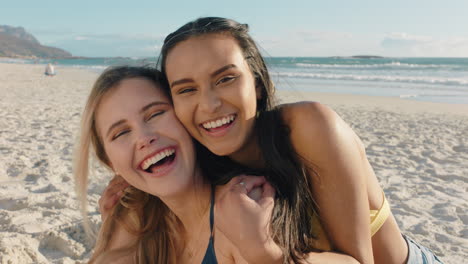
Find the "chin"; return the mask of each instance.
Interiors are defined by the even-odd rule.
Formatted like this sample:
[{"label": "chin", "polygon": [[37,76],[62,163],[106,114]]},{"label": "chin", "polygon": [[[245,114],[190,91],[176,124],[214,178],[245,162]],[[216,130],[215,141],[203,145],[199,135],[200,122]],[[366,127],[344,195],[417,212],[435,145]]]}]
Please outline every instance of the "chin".
[{"label": "chin", "polygon": [[232,149],[222,148],[210,148],[209,150],[214,154],[218,156],[228,156],[232,154],[233,153]]}]

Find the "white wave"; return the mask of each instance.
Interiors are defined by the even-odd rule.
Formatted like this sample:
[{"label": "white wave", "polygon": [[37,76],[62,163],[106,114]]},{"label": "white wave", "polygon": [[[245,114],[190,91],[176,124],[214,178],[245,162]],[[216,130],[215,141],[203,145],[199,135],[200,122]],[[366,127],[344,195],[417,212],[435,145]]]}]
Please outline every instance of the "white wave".
[{"label": "white wave", "polygon": [[102,70],[103,70],[109,67],[109,65],[80,65],[76,64],[78,65],[66,65],[66,66],[75,68],[84,69]]},{"label": "white wave", "polygon": [[427,84],[436,84],[449,85],[464,86],[468,86],[468,79],[454,78],[446,78],[426,76],[416,76],[376,75],[364,75],[342,74],[333,74],[311,73],[284,72],[283,72],[279,72],[278,75],[281,76],[295,78],[325,79],[326,80],[344,80],[367,81],[373,81],[396,82],[412,83]]},{"label": "white wave", "polygon": [[390,62],[392,63],[370,64],[348,64],[350,65],[344,64],[322,64],[300,63],[293,64],[298,67],[307,68],[406,68],[417,69],[422,68],[426,69],[431,68],[458,68],[461,66],[453,65],[446,65],[440,64],[442,65],[430,64],[412,64],[397,62]]},{"label": "white wave", "polygon": [[9,63],[26,64],[31,64],[32,60],[26,59],[12,58],[2,57],[1,59],[0,57],[0,62],[5,63]]},{"label": "white wave", "polygon": [[403,98],[414,98],[418,97],[418,94],[402,94],[398,97]]}]

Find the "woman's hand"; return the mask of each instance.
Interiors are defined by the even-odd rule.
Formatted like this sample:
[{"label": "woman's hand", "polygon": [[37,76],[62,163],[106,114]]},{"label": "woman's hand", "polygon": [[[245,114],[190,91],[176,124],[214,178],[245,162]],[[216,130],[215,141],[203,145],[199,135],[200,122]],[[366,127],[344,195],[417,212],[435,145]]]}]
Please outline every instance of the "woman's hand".
[{"label": "woman's hand", "polygon": [[263,177],[242,175],[234,178],[227,184],[221,188],[220,193],[215,204],[215,225],[238,249],[244,259],[251,263],[282,263],[282,252],[278,245],[274,242],[271,236],[270,224],[271,216],[274,205],[275,190]]},{"label": "woman's hand", "polygon": [[99,206],[99,211],[101,215],[101,218],[103,222],[106,220],[110,213],[112,208],[118,203],[119,199],[123,196],[125,188],[130,186],[121,176],[115,175],[103,192],[98,202]]}]

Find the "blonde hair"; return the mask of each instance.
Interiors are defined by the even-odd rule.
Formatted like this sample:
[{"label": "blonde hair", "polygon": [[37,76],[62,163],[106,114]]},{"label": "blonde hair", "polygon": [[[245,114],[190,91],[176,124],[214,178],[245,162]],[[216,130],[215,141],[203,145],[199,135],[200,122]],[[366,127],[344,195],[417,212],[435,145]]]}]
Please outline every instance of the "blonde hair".
[{"label": "blonde hair", "polygon": [[[126,190],[124,195],[101,226],[97,239],[93,255],[89,263],[108,263],[123,256],[132,256],[135,263],[175,263],[175,242],[176,236],[175,231],[179,220],[160,199],[137,189],[131,187]],[[90,236],[94,236],[89,224],[87,213],[87,189],[90,166],[90,153],[93,151],[98,160],[109,169],[109,161],[100,138],[97,132],[95,120],[96,111],[103,96],[115,88],[122,80],[132,78],[144,78],[149,80],[159,87],[167,84],[161,73],[155,69],[144,67],[137,67],[121,66],[109,68],[101,74],[94,84],[87,101],[82,117],[81,129],[79,143],[76,150],[74,170],[76,189],[84,218],[84,226],[86,233]],[[135,241],[130,241],[125,247],[115,250],[110,250],[110,242],[117,225],[121,226],[129,233],[136,237]]]}]

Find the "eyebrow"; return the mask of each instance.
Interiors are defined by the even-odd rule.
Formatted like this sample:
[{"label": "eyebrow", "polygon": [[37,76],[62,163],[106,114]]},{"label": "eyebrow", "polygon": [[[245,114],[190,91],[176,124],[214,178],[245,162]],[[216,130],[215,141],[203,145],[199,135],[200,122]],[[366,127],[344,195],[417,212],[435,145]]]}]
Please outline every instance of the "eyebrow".
[{"label": "eyebrow", "polygon": [[[233,68],[237,68],[238,67],[234,64],[228,64],[216,70],[212,73],[211,72],[210,77],[213,77],[229,69]],[[172,88],[173,86],[178,85],[185,83],[193,82],[193,80],[189,78],[185,78],[183,79],[177,80],[171,83],[170,87]]]},{"label": "eyebrow", "polygon": [[[169,103],[161,101],[155,101],[151,103],[150,103],[143,107],[142,108],[139,112],[140,114],[146,111],[150,108],[157,105],[169,105]],[[122,119],[112,124],[108,129],[106,133],[106,137],[108,137],[112,130],[122,124],[125,123],[126,119]]]}]

